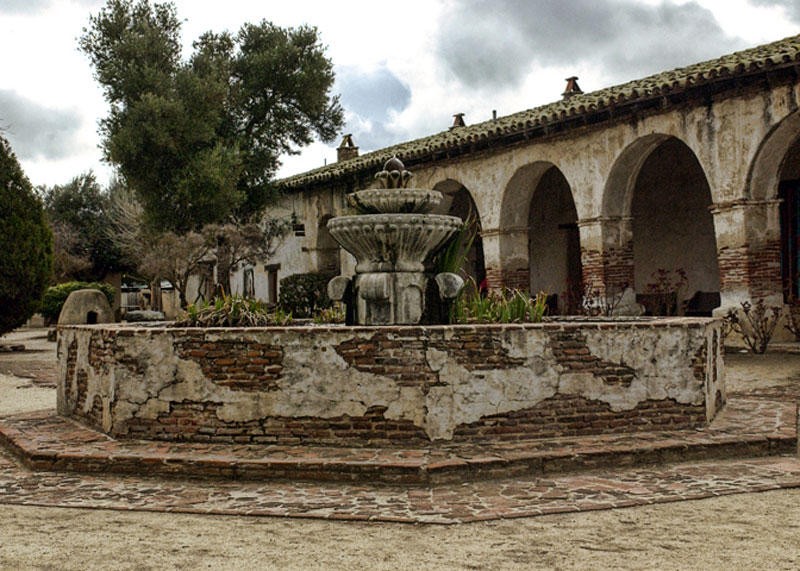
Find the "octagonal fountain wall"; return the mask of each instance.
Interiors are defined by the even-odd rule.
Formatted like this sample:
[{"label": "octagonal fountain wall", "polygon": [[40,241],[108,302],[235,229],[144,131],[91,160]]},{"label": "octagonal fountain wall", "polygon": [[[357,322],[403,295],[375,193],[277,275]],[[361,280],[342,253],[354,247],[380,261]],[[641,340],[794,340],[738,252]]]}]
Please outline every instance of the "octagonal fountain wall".
[{"label": "octagonal fountain wall", "polygon": [[464,281],[455,274],[429,272],[430,258],[461,225],[461,219],[430,213],[442,196],[436,191],[409,187],[413,177],[395,157],[375,176],[379,188],[358,191],[349,196],[362,213],[335,218],[327,223],[333,237],[357,258],[355,275],[334,278],[328,288],[332,298],[345,301],[359,326],[219,329],[121,326],[63,326],[59,331],[58,411],[117,437],[241,443],[307,443],[359,445],[403,445],[433,442],[591,434],[702,426],[713,418],[726,399],[722,373],[720,322],[707,319],[562,320],[539,324],[422,326],[431,299],[454,299]]},{"label": "octagonal fountain wall", "polygon": [[58,412],[116,437],[236,443],[305,443],[357,445],[406,445],[445,441],[528,438],[699,427],[710,421],[725,401],[720,321],[696,318],[640,318],[628,320],[569,320],[539,324],[357,327],[329,326],[211,329],[111,325],[63,326],[59,331]]}]

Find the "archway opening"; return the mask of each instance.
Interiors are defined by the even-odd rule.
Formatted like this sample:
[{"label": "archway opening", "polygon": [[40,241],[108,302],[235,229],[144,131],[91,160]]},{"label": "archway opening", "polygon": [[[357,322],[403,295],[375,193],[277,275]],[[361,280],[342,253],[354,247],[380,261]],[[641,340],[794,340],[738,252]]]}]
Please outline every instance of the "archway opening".
[{"label": "archway opening", "polygon": [[483,246],[481,235],[481,220],[476,204],[466,187],[456,181],[448,179],[435,185],[433,189],[443,193],[443,200],[437,208],[434,213],[461,217],[462,221],[469,222],[474,236],[471,246],[467,252],[462,269],[466,278],[474,280],[475,284],[481,284],[486,277],[486,273]]},{"label": "archway opening", "polygon": [[579,311],[583,294],[578,217],[570,186],[560,170],[553,166],[540,177],[533,192],[528,211],[528,247],[530,290],[531,294],[542,291],[548,293],[548,304],[551,313],[571,314]]},{"label": "archway opening", "polygon": [[780,170],[778,196],[781,200],[780,209],[781,258],[781,275],[785,302],[797,302],[800,298],[800,137],[789,147]]},{"label": "archway opening", "polygon": [[720,280],[713,218],[709,208],[712,204],[710,189],[701,165],[690,148],[677,138],[666,138],[644,160],[635,180],[631,205],[635,289],[639,303],[645,306],[646,314],[671,315],[686,313],[696,315],[710,315],[712,309],[719,305]]}]

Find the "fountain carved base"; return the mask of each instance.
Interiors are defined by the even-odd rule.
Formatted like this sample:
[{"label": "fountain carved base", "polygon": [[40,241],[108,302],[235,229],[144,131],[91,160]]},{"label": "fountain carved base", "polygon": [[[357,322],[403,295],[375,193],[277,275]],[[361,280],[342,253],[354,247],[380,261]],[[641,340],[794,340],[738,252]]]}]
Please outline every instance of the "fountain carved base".
[{"label": "fountain carved base", "polygon": [[427,277],[422,272],[383,272],[359,274],[354,278],[354,289],[357,311],[357,322],[361,325],[386,325],[391,324],[410,325],[419,323],[424,312],[425,291],[427,284]]}]

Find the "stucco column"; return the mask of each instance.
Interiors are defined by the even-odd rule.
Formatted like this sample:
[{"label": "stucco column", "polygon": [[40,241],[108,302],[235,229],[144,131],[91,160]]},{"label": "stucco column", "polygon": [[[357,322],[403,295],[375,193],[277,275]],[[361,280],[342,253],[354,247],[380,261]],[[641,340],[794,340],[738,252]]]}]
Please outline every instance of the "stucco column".
[{"label": "stucco column", "polygon": [[578,225],[580,234],[582,274],[585,289],[603,294],[620,291],[634,285],[634,271],[632,221],[632,217],[597,217],[579,220]]},{"label": "stucco column", "polygon": [[499,288],[503,287],[514,288],[527,291],[530,285],[528,250],[528,227],[515,227],[513,228],[501,228],[483,229],[481,233],[486,271],[489,288]]},{"label": "stucco column", "polygon": [[738,200],[714,205],[710,209],[714,219],[720,277],[721,299],[720,312],[739,305],[742,301],[762,299],[769,305],[781,305],[783,301],[781,270],[779,200]]}]

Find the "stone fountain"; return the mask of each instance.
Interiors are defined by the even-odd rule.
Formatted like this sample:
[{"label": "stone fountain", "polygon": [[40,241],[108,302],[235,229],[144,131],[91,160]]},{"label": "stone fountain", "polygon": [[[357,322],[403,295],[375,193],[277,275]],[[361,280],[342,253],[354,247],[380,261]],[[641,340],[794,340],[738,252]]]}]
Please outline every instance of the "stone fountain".
[{"label": "stone fountain", "polygon": [[437,442],[480,442],[561,436],[701,428],[711,421],[725,403],[721,325],[718,320],[697,318],[569,319],[532,323],[429,325],[433,297],[454,298],[464,283],[453,274],[439,274],[431,281],[425,265],[462,223],[458,217],[430,214],[443,197],[436,191],[408,188],[411,177],[398,159],[391,159],[377,176],[378,188],[354,192],[349,199],[362,214],[333,218],[329,223],[330,233],[358,260],[354,277],[335,277],[328,286],[333,299],[345,300],[358,326],[293,326],[245,328],[191,328],[105,324],[59,326],[58,413],[115,438],[241,444],[379,446],[425,447]]},{"label": "stone fountain", "polygon": [[[463,223],[459,217],[429,213],[442,201],[442,194],[434,190],[409,188],[413,176],[395,156],[385,163],[383,170],[376,174],[377,188],[358,191],[348,195],[349,202],[360,213],[333,218],[328,223],[328,229],[335,240],[356,258],[355,275],[352,279],[342,276],[333,279],[329,285],[329,297],[351,304],[355,310],[355,322],[361,325],[411,325],[420,323],[424,313],[428,279],[424,262],[453,235]],[[441,299],[453,299],[464,283],[456,274],[445,273],[435,276]]]}]

